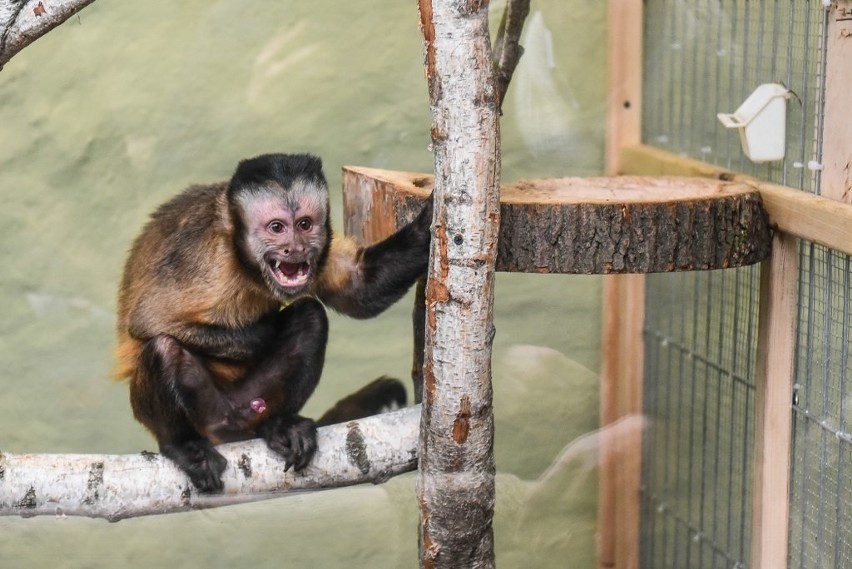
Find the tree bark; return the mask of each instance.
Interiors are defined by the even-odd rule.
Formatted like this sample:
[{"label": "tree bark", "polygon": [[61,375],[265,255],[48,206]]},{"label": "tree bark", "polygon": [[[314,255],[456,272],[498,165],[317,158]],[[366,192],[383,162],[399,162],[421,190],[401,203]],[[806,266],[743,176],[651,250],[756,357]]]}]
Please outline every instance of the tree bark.
[{"label": "tree bark", "polygon": [[146,515],[170,513],[269,499],[290,492],[341,487],[367,482],[380,483],[397,474],[415,469],[417,464],[417,447],[420,407],[411,407],[403,410],[319,429],[318,441],[319,449],[308,467],[300,472],[283,471],[283,460],[258,439],[216,447],[229,462],[223,477],[226,489],[219,495],[198,494],[186,476],[172,463],[158,454],[108,455],[0,454],[0,515],[19,515],[25,517],[41,515],[67,515],[103,518],[113,521]]},{"label": "tree bark", "polygon": [[425,42],[425,63],[432,113],[432,137],[435,162],[435,210],[429,275],[426,292],[426,325],[423,399],[417,491],[420,510],[420,556],[422,568],[494,567],[493,538],[494,477],[491,349],[494,332],[492,320],[494,271],[499,223],[499,132],[497,98],[488,30],[488,1],[472,0],[419,0],[421,27]]},{"label": "tree bark", "polygon": [[40,37],[44,35],[93,2],[95,0],[0,0],[0,70],[17,53]]},{"label": "tree bark", "polygon": [[[497,261],[498,271],[585,274],[642,273],[730,268],[760,262],[768,257],[771,247],[770,223],[758,190],[746,184],[699,178],[618,176],[612,177],[570,178],[520,181],[504,186],[501,191],[501,222]],[[348,229],[355,238],[367,244],[380,240],[417,215],[433,185],[432,178],[425,174],[347,167],[344,173],[344,194]]]}]

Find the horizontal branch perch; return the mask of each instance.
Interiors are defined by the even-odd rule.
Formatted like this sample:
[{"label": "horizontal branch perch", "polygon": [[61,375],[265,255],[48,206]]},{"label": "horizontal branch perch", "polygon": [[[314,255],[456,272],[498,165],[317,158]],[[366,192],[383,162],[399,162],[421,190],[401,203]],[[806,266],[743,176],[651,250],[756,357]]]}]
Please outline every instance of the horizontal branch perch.
[{"label": "horizontal branch perch", "polygon": [[[582,274],[642,273],[719,269],[754,264],[768,257],[771,247],[769,218],[764,208],[760,192],[746,184],[694,177],[613,176],[601,177],[525,180],[502,186],[500,202],[500,230],[497,259],[497,271]],[[347,166],[343,171],[345,233],[364,243],[372,243],[389,235],[416,215],[434,185],[431,175]],[[450,243],[463,243],[467,237],[459,233],[449,237]]]},{"label": "horizontal branch perch", "polygon": [[291,492],[335,488],[368,482],[380,483],[393,476],[416,468],[420,405],[398,411],[319,429],[318,442],[319,448],[310,465],[298,473],[283,470],[284,462],[259,439],[216,447],[229,462],[223,477],[224,493],[216,495],[198,494],[185,475],[168,460],[155,453],[124,455],[30,454],[0,454],[0,515],[68,515],[104,518],[113,521],[146,515],[172,513],[267,499]]},{"label": "horizontal branch perch", "polygon": [[40,37],[61,24],[95,0],[6,0],[0,2],[0,69],[17,53]]}]

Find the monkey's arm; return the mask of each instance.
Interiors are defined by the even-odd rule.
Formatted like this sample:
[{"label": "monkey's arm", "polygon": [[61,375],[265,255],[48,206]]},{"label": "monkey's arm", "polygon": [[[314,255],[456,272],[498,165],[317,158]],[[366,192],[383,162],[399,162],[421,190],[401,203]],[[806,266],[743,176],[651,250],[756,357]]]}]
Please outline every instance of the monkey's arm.
[{"label": "monkey's arm", "polygon": [[214,357],[241,360],[248,358],[257,353],[267,344],[272,336],[273,331],[271,327],[259,322],[250,326],[239,328],[230,328],[216,325],[198,324],[185,324],[176,329],[174,337],[189,349]]},{"label": "monkey's arm", "polygon": [[129,332],[131,336],[140,340],[145,340],[161,334],[172,336],[188,349],[198,353],[213,357],[240,360],[246,359],[254,355],[270,342],[275,333],[274,322],[276,310],[262,317],[256,322],[246,326],[236,327],[203,323],[174,321],[155,329],[143,318],[132,319]]},{"label": "monkey's arm", "polygon": [[318,284],[317,295],[328,305],[337,311],[356,318],[369,318],[377,315],[401,298],[418,279],[426,274],[431,237],[432,201],[431,195],[424,208],[414,220],[386,239],[367,248],[357,248],[351,240],[335,238],[332,243],[328,261]]}]

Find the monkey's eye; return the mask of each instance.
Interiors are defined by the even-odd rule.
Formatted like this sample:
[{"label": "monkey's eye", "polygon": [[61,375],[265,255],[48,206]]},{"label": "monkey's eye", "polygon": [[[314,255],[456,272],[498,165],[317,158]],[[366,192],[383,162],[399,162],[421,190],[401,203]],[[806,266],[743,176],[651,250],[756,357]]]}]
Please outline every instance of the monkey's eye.
[{"label": "monkey's eye", "polygon": [[269,231],[276,234],[284,232],[285,227],[284,223],[280,221],[276,220],[269,223],[267,227]]},{"label": "monkey's eye", "polygon": [[300,230],[304,231],[308,231],[312,228],[312,224],[313,225],[311,220],[307,218],[301,218],[303,219],[299,220],[297,225]]}]

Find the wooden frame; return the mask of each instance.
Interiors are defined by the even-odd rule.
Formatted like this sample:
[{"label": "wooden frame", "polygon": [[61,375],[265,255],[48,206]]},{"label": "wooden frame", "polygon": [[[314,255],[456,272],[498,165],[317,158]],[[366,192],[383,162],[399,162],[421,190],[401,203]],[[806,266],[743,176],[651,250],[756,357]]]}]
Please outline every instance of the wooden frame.
[{"label": "wooden frame", "polygon": [[[753,509],[750,566],[756,569],[786,567],[788,542],[789,480],[792,427],[791,399],[796,329],[798,238],[852,255],[852,152],[852,131],[849,127],[847,93],[852,80],[852,68],[848,64],[852,26],[852,0],[835,0],[831,7],[827,37],[829,53],[826,63],[826,100],[824,120],[821,124],[823,143],[822,197],[780,186],[641,144],[642,4],[640,0],[609,0],[608,116],[606,174],[702,176],[748,183],[759,190],[776,231],[772,257],[762,264],[756,381]],[[601,422],[604,427],[624,415],[641,412],[644,299],[644,277],[636,276],[605,277],[601,376]],[[641,479],[640,441],[623,441],[602,449],[598,528],[598,567],[637,568],[639,552],[639,486]],[[627,449],[634,454],[618,463],[608,458]]]},{"label": "wooden frame", "polygon": [[[617,275],[603,277],[603,295],[600,421],[604,429],[625,415],[641,415],[644,348],[642,333],[644,315],[645,275]],[[621,148],[639,143],[641,138],[642,44],[643,0],[609,0],[607,11],[608,28],[607,85],[607,132],[605,164],[608,176],[623,173]],[[639,486],[641,482],[641,432],[634,432],[627,441],[605,436],[600,455],[597,561],[599,568],[638,568],[640,507]]]},{"label": "wooden frame", "polygon": [[[619,148],[619,173],[638,175],[679,175],[712,177],[750,184],[760,191],[771,220],[777,230],[771,258],[761,267],[760,318],[758,338],[758,365],[756,373],[756,404],[751,567],[768,569],[786,566],[787,555],[791,432],[792,413],[790,395],[792,391],[796,324],[798,239],[814,242],[846,254],[852,254],[852,205],[762,181],[644,145],[639,144]],[[637,350],[636,330],[641,330],[641,325],[619,316],[626,311],[635,314],[631,306],[639,305],[638,286],[632,293],[610,286],[605,293],[604,339],[603,350]],[[601,528],[601,537],[613,535],[613,551],[627,551],[639,542],[632,532],[623,530],[625,510],[633,515],[633,506],[620,504],[603,491],[604,484],[615,479],[616,474],[602,473],[602,509],[605,505],[612,512],[599,520],[599,524],[609,524],[610,528]],[[625,391],[631,392],[642,379],[617,370],[612,381],[606,373],[602,385],[602,408],[611,414]],[[599,558],[600,567],[636,567],[623,561],[626,554],[611,557],[619,561],[605,563]],[[622,500],[623,489],[613,495]],[[617,358],[626,358],[623,351]]]},{"label": "wooden frame", "polygon": [[822,129],[822,158],[821,191],[823,196],[847,203],[852,203],[852,123],[849,111],[849,85],[852,85],[852,65],[848,64],[852,57],[852,0],[835,0],[831,6],[826,34],[827,48],[826,66],[824,75],[826,95],[824,111],[821,121]]},{"label": "wooden frame", "polygon": [[761,266],[760,298],[755,396],[754,476],[751,557],[750,566],[756,568],[785,568],[787,561],[789,518],[789,486],[792,440],[792,421],[791,394],[793,389],[798,271],[798,243],[794,237],[779,231],[774,237],[772,257]]}]

